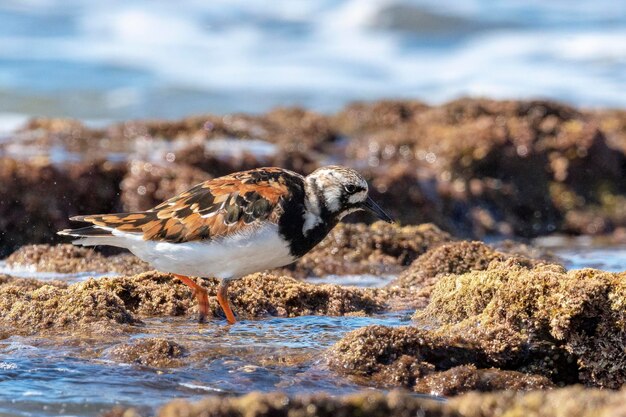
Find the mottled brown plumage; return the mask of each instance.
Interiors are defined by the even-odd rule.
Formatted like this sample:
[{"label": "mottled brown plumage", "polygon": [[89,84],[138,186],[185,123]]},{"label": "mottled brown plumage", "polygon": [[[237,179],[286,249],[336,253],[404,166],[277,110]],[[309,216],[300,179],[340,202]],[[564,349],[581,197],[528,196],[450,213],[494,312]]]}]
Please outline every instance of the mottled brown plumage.
[{"label": "mottled brown plumage", "polygon": [[165,241],[173,243],[212,239],[239,232],[242,228],[266,221],[276,223],[284,211],[283,204],[290,191],[287,182],[290,178],[284,175],[285,171],[277,168],[261,168],[254,170],[237,173],[206,181],[177,196],[172,198],[145,212],[81,216],[73,217],[72,220],[84,221],[99,226],[126,232],[142,234],[145,240]]}]

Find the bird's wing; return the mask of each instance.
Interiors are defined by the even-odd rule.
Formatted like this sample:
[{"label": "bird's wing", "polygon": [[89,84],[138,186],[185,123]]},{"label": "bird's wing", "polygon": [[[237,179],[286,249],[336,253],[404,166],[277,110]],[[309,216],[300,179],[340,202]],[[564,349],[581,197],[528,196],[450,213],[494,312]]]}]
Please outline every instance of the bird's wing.
[{"label": "bird's wing", "polygon": [[209,240],[234,234],[267,222],[277,223],[280,216],[284,211],[283,204],[291,194],[290,186],[294,185],[294,176],[303,178],[297,174],[277,168],[261,168],[253,170],[241,172],[210,180],[197,185],[189,190],[162,203],[154,208],[143,212],[78,216],[71,219],[91,223],[97,227],[133,234],[141,234],[144,240],[175,242]]}]

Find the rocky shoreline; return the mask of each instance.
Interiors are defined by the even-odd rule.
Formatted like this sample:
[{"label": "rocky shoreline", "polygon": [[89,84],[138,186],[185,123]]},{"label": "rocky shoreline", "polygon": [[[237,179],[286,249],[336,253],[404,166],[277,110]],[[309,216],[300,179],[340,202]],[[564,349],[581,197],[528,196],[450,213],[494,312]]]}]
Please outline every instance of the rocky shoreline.
[{"label": "rocky shoreline", "polygon": [[[626,339],[623,316],[626,297],[624,273],[611,273],[590,269],[568,272],[551,257],[539,259],[496,249],[481,242],[457,241],[432,225],[402,226],[377,223],[370,225],[341,225],[307,260],[277,272],[251,275],[233,283],[231,294],[232,306],[242,319],[262,320],[269,317],[373,315],[411,305],[415,312],[409,325],[394,327],[381,325],[365,326],[347,334],[324,353],[324,365],[339,378],[347,378],[364,387],[399,388],[423,394],[458,397],[444,404],[400,394],[371,394],[334,398],[320,396],[291,398],[275,412],[311,415],[308,406],[321,410],[342,410],[348,415],[358,415],[365,408],[374,412],[407,413],[411,410],[426,410],[433,415],[506,415],[506,410],[532,408],[531,398],[540,398],[546,411],[555,399],[577,401],[584,416],[586,403],[592,400],[608,407],[620,402],[623,394],[598,391],[594,388],[621,388],[626,374],[622,348]],[[103,340],[118,342],[95,356],[122,363],[158,369],[185,367],[208,354],[198,344],[160,336],[157,329],[146,329],[144,321],[154,317],[195,317],[195,303],[189,289],[168,275],[149,270],[130,255],[104,256],[92,250],[63,245],[37,245],[24,247],[7,258],[8,267],[53,272],[76,272],[117,268],[122,276],[94,279],[69,285],[63,282],[0,276],[0,324],[4,338],[16,335],[28,337],[63,337],[63,343]],[[359,288],[310,284],[300,277],[318,269],[316,263],[353,251],[361,255],[347,258],[343,271],[333,265],[332,274],[353,273],[363,264],[371,268],[380,257],[391,267],[413,260],[398,277],[383,288]],[[183,411],[195,415],[215,406],[210,415],[238,415],[247,407],[277,407],[279,394],[251,394],[240,399],[224,397],[206,399],[199,403],[175,402],[164,407],[158,415],[169,416]],[[481,414],[467,404],[482,405],[492,402],[502,408]],[[154,335],[131,343],[127,337],[140,329]],[[210,314],[219,319],[221,312],[211,296]],[[202,280],[211,295],[215,293],[217,282]],[[489,392],[504,390],[505,394],[465,394],[470,391]],[[133,415],[133,411],[113,410],[110,415]],[[311,357],[278,359],[311,361]],[[556,388],[581,384],[588,388]],[[331,244],[338,249],[333,255],[327,252]]]},{"label": "rocky shoreline", "polygon": [[23,244],[59,242],[53,232],[68,226],[67,215],[99,211],[108,212],[145,209],[204,179],[258,166],[277,165],[306,174],[323,164],[338,163],[358,168],[371,181],[373,194],[404,224],[433,223],[456,236],[476,238],[493,235],[531,237],[559,232],[569,234],[612,234],[622,240],[626,229],[626,112],[618,110],[586,111],[549,101],[498,101],[482,99],[462,99],[432,107],[416,101],[385,101],[353,104],[330,116],[296,108],[280,108],[262,115],[197,116],[175,121],[132,121],[93,129],[76,121],[59,119],[35,119],[16,132],[5,135],[0,142],[0,231],[0,254],[5,256]]},{"label": "rocky shoreline", "polygon": [[[68,120],[35,120],[0,143],[0,255],[6,267],[0,277],[0,341],[23,337],[53,350],[66,345],[85,347],[78,356],[85,361],[105,361],[153,372],[171,372],[235,353],[249,362],[243,369],[292,367],[305,374],[312,368],[359,388],[398,389],[390,393],[372,391],[340,396],[271,393],[215,396],[198,401],[177,400],[162,407],[157,416],[365,415],[499,416],[532,414],[550,416],[564,415],[564,403],[573,416],[612,415],[624,405],[626,325],[626,272],[612,273],[594,269],[567,271],[558,256],[511,240],[491,245],[476,239],[492,236],[524,238],[554,233],[595,235],[610,234],[615,241],[624,239],[626,212],[626,111],[581,111],[556,103],[464,99],[438,106],[406,101],[352,104],[334,115],[326,116],[299,109],[279,109],[260,116],[238,115],[193,117],[178,121],[130,122],[96,129]],[[54,232],[69,225],[67,218],[78,213],[144,209],[196,182],[232,171],[264,165],[280,165],[305,173],[330,162],[354,166],[368,175],[375,197],[402,221],[394,226],[381,222],[340,224],[312,251],[289,267],[248,276],[231,284],[230,300],[240,319],[253,322],[302,317],[369,318],[383,322],[359,326],[320,348],[267,354],[246,346],[209,346],[195,329],[196,303],[189,289],[169,275],[155,271],[128,253],[96,251],[60,243]],[[352,287],[323,282],[331,277],[351,275],[391,277],[380,287]],[[215,300],[216,280],[198,280],[209,291],[209,321],[221,322],[221,311]],[[71,283],[61,278],[41,280],[40,273],[109,275]],[[121,407],[105,414],[111,416],[154,415],[156,411]],[[382,319],[394,314],[404,315],[389,325]],[[429,396],[447,396],[445,403]]]}]

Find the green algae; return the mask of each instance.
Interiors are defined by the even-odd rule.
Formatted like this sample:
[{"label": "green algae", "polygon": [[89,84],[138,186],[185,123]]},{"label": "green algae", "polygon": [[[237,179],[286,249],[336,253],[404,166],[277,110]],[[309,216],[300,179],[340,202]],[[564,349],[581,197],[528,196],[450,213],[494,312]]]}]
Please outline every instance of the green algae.
[{"label": "green algae", "polygon": [[486,271],[476,271],[461,275],[452,275],[441,278],[433,290],[430,303],[425,310],[416,312],[414,319],[421,321],[434,321],[444,325],[437,332],[467,334],[477,328],[504,327],[526,339],[531,344],[551,345],[555,351],[561,351],[572,357],[549,361],[554,370],[543,369],[542,374],[554,377],[553,372],[574,375],[580,382],[594,386],[617,388],[622,385],[626,377],[626,360],[623,353],[623,347],[626,342],[626,331],[624,317],[625,296],[624,273],[610,273],[589,269],[568,272],[558,265],[538,265],[530,267],[511,260],[503,262],[493,262]]}]

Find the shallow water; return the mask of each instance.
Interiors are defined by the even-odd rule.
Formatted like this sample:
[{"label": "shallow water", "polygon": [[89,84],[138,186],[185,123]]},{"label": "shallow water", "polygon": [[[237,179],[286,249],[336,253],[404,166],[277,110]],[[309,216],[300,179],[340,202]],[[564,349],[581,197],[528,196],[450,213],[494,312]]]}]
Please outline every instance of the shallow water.
[{"label": "shallow water", "polygon": [[[408,312],[381,315],[374,317],[337,317],[307,316],[287,319],[243,320],[228,330],[221,320],[199,326],[189,318],[147,319],[140,333],[109,343],[99,341],[90,347],[89,340],[73,347],[56,340],[46,340],[13,336],[0,342],[0,412],[22,415],[95,415],[115,405],[127,405],[152,408],[174,398],[197,398],[212,393],[240,393],[278,390],[294,393],[326,391],[336,394],[353,392],[363,388],[325,369],[322,353],[346,332],[369,324],[402,325],[410,319]],[[161,369],[119,363],[107,358],[107,350],[117,342],[126,342],[149,336],[157,336],[172,340],[188,348],[192,356],[190,364],[179,368]]]},{"label": "shallow water", "polygon": [[559,257],[566,268],[571,269],[593,268],[613,272],[617,272],[626,271],[626,245],[609,244],[601,239],[585,236],[574,237],[570,238],[556,236],[539,238],[535,240],[535,245],[542,247],[550,251]]},{"label": "shallow water", "polygon": [[[324,351],[350,330],[373,324],[396,326],[408,324],[412,311],[381,314],[370,317],[340,317],[308,316],[292,318],[273,317],[257,320],[244,320],[229,328],[221,320],[199,325],[190,317],[162,318],[147,319],[134,333],[103,340],[96,335],[74,340],[57,338],[13,336],[0,341],[0,415],[39,416],[94,416],[116,405],[130,405],[149,411],[174,398],[199,398],[207,394],[224,393],[240,394],[252,391],[282,391],[293,393],[326,391],[335,394],[354,392],[364,387],[325,369]],[[187,347],[188,356],[182,358],[183,367],[162,369],[121,363],[109,355],[113,346],[138,340],[146,337],[161,337]],[[609,270],[626,270],[626,247],[583,247],[553,247],[554,253],[564,259],[569,268],[594,267]],[[367,286],[383,286],[392,277],[350,276],[333,276],[326,280],[334,283]],[[23,270],[22,275],[50,279],[65,279],[71,282],[83,280],[88,274],[46,274]]]}]

